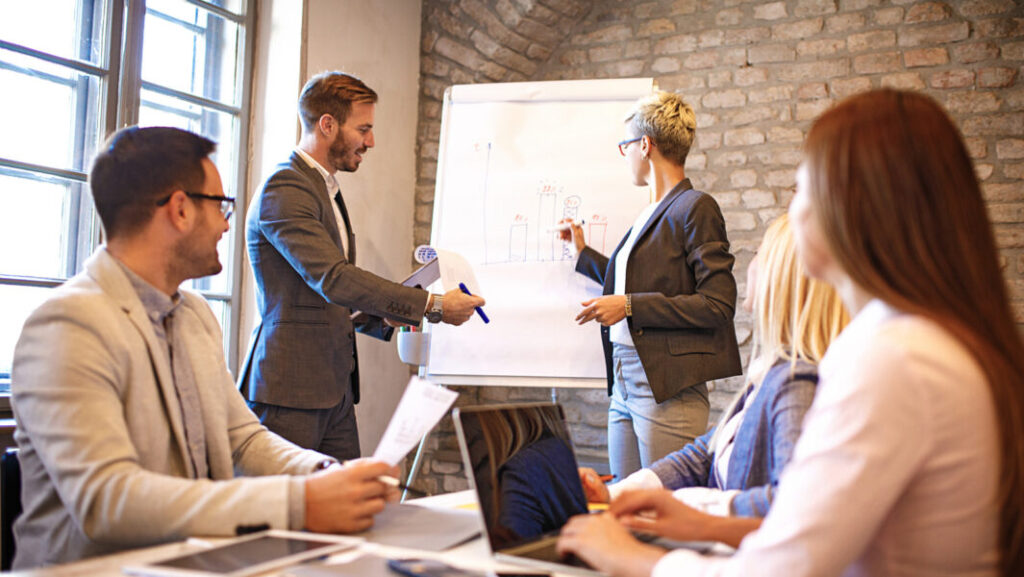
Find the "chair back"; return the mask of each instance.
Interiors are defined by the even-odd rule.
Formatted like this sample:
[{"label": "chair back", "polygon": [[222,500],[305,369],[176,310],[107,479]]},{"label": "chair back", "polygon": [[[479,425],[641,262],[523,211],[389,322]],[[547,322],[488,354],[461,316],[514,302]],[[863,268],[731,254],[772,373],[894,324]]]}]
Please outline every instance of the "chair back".
[{"label": "chair back", "polygon": [[0,457],[0,571],[10,571],[15,553],[15,542],[13,528],[14,523],[22,512],[21,493],[21,474],[17,448],[8,448]]}]

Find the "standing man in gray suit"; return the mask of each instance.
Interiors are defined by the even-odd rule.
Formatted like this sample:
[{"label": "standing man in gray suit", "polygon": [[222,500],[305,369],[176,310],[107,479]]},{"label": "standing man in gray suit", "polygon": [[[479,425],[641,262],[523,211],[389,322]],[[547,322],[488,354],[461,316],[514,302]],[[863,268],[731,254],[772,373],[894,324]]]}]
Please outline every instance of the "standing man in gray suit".
[{"label": "standing man in gray suit", "polygon": [[574,225],[561,238],[573,241],[579,253],[576,270],[603,285],[603,296],[585,302],[577,322],[600,322],[606,362],[609,395],[608,446],[611,471],[619,480],[693,441],[707,430],[709,409],[706,381],[737,375],[742,371],[733,321],[737,292],[724,218],[715,199],[693,188],[683,167],[695,135],[696,121],[692,108],[676,93],[659,92],[638,101],[625,122],[624,139],[617,146],[626,159],[636,186],[650,187],[655,199],[638,217],[610,258],[585,245],[582,228]]},{"label": "standing man in gray suit", "polygon": [[[262,320],[255,329],[238,384],[263,425],[299,445],[345,460],[359,457],[360,451],[354,404],[360,400],[360,385],[354,330],[389,340],[396,324],[419,325],[425,315],[429,322],[464,323],[485,300],[453,290],[439,296],[386,280],[356,266],[356,238],[335,173],[356,172],[366,151],[374,145],[374,116],[377,94],[355,76],[329,71],[311,78],[302,90],[298,104],[302,130],[300,141],[287,162],[281,163],[252,200],[247,217],[246,240],[258,292],[258,307]],[[366,320],[353,324],[352,311],[362,311]]]},{"label": "standing man in gray suit", "polygon": [[106,144],[92,166],[88,182],[107,240],[87,261],[83,271],[57,289],[26,321],[15,350],[11,389],[21,467],[23,512],[16,523],[16,570],[55,564],[195,536],[232,536],[240,529],[261,527],[326,532],[358,532],[368,527],[388,496],[398,496],[377,478],[398,471],[384,463],[367,460],[341,467],[323,455],[297,447],[262,427],[236,390],[224,359],[222,330],[204,298],[178,286],[184,281],[220,272],[217,243],[227,228],[234,200],[225,196],[216,167],[209,158],[215,143],[177,128],[129,128],[118,132]]}]

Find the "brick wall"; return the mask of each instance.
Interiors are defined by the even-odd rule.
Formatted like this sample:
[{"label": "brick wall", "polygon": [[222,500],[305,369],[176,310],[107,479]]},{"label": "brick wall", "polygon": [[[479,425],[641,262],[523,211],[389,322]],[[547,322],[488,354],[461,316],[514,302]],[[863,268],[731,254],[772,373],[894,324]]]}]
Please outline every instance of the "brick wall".
[{"label": "brick wall", "polygon": [[[864,0],[793,0],[770,2],[731,0],[666,0],[643,2],[620,0],[424,0],[422,48],[415,242],[429,242],[443,92],[451,84],[494,82],[653,76],[661,89],[679,91],[692,104],[698,115],[697,141],[686,166],[696,186],[712,193],[723,209],[737,262],[735,271],[742,292],[746,268],[768,221],[785,210],[792,194],[802,139],[812,119],[839,99],[865,89],[889,86],[923,91],[944,104],[963,131],[988,200],[1018,323],[1024,324],[1024,122],[1024,6],[1013,0],[976,0],[940,2]],[[561,391],[556,395],[567,407],[576,443],[584,459],[604,459],[607,400],[604,391]],[[466,487],[448,421],[428,441],[429,451],[419,484],[435,493]],[[548,400],[550,390],[461,387],[460,404],[514,400]],[[733,379],[714,383],[712,403],[714,419],[741,381]],[[750,333],[750,317],[738,311],[737,328],[746,355]]]}]

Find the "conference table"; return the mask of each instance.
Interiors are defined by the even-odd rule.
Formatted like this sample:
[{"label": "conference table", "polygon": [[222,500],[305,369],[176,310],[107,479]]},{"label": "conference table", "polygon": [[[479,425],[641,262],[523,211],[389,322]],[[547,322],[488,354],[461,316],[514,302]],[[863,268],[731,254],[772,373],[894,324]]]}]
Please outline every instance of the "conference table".
[{"label": "conference table", "polygon": [[[18,577],[112,577],[125,575],[120,568],[129,565],[140,565],[202,550],[210,545],[228,541],[228,538],[196,539],[154,546],[52,567],[11,573]],[[327,563],[351,561],[359,554],[374,554],[389,558],[418,558],[439,559],[453,566],[481,571],[497,571],[527,574],[537,571],[497,562],[490,557],[488,547],[483,538],[479,536],[465,543],[441,552],[424,551],[402,547],[386,546],[368,542],[361,543],[355,550],[344,551],[327,559]],[[435,508],[464,508],[475,503],[476,497],[472,490],[428,497],[411,501],[419,505]],[[260,574],[270,576],[279,575],[287,570],[280,570]],[[537,572],[541,576],[549,573]]]}]

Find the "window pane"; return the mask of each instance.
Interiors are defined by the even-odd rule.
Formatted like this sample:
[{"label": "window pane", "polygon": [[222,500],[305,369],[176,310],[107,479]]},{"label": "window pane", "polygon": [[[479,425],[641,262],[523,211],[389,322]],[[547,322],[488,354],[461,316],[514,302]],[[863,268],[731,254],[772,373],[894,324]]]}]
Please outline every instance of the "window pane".
[{"label": "window pane", "polygon": [[103,25],[108,0],[0,0],[0,39],[65,58],[81,60],[95,64],[103,63],[103,32],[107,27]]},{"label": "window pane", "polygon": [[[90,240],[94,232],[91,227],[92,202],[83,193],[86,187],[83,183],[0,168],[0,246],[9,247],[0,252],[0,274],[54,278],[66,278],[73,273],[80,246],[79,239]],[[89,206],[81,206],[82,197]],[[85,230],[80,229],[79,222],[84,223]]]},{"label": "window pane", "polygon": [[230,304],[224,301],[215,299],[206,299],[219,322],[224,335],[224,342],[223,344],[226,354],[229,346],[228,327],[230,327]]},{"label": "window pane", "polygon": [[240,29],[238,25],[181,0],[149,0],[147,4],[142,73],[142,80],[230,105],[237,105],[239,98],[238,56],[242,53]]},{"label": "window pane", "polygon": [[0,49],[0,124],[3,128],[4,137],[0,139],[0,157],[52,167],[84,172],[97,143],[97,127],[101,119],[100,102],[100,83],[97,78],[13,52]]},{"label": "window pane", "polygon": [[[172,126],[200,134],[217,142],[217,149],[211,158],[217,167],[224,187],[224,194],[231,197],[239,197],[236,185],[238,142],[237,118],[229,114],[211,110],[148,90],[143,90],[139,119],[139,126]],[[230,231],[222,237],[217,250],[225,270],[216,276],[193,280],[193,288],[227,294],[231,288],[231,264],[233,257],[233,240],[235,235]],[[233,214],[230,225],[234,227],[237,221]]]},{"label": "window pane", "polygon": [[22,327],[29,314],[39,306],[51,293],[52,289],[46,288],[0,285],[0,303],[4,303],[0,310],[0,378],[8,377],[10,374],[15,346],[20,335]]}]

